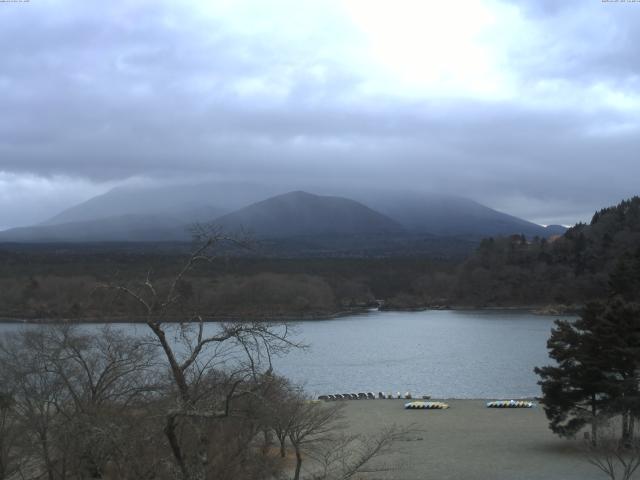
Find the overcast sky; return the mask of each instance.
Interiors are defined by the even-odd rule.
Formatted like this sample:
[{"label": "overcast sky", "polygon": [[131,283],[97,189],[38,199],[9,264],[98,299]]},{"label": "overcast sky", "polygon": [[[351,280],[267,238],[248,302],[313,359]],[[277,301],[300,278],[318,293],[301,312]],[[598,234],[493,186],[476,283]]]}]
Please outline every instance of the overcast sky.
[{"label": "overcast sky", "polygon": [[398,0],[164,1],[127,0],[101,1],[34,0],[0,5],[0,228],[42,221],[64,208],[123,183],[212,178],[280,179],[354,182],[415,190],[442,191],[466,196],[498,209],[541,223],[569,223],[589,219],[594,210],[640,192],[640,3],[593,0],[463,1]]}]

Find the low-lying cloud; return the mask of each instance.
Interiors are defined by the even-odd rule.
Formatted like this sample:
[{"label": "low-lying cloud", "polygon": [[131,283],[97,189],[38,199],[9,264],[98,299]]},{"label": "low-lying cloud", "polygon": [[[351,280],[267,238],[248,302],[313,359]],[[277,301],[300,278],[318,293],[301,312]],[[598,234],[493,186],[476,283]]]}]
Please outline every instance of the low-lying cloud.
[{"label": "low-lying cloud", "polygon": [[[638,55],[640,3],[470,1],[471,17],[437,2],[401,1],[372,8],[357,0],[341,2],[220,2],[215,6],[143,1],[103,2],[43,1],[0,4],[0,40],[4,46],[0,62],[0,173],[0,227],[43,221],[58,210],[137,176],[156,180],[228,177],[307,184],[360,183],[396,189],[441,191],[470,197],[499,209],[543,223],[585,221],[594,210],[636,193],[640,171],[640,59]],[[420,26],[436,26],[442,23],[437,39]]]}]

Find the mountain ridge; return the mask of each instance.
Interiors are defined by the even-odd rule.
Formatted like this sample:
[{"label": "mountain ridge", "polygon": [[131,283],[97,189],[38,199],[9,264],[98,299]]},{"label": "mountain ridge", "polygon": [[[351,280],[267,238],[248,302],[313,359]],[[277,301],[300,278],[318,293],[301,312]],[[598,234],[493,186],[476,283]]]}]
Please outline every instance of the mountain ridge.
[{"label": "mountain ridge", "polygon": [[237,230],[247,227],[257,236],[276,238],[311,235],[355,235],[389,233],[401,233],[405,231],[398,222],[354,200],[336,196],[321,196],[302,191],[293,191],[257,202],[216,219],[215,223],[228,230]]},{"label": "mountain ridge", "polygon": [[280,186],[234,182],[224,182],[144,188],[119,187],[66,210],[39,225],[11,229],[0,233],[0,242],[93,242],[189,241],[187,227],[193,224],[214,222],[230,230],[248,230],[260,237],[276,238],[310,236],[353,236],[382,235],[398,237],[411,236],[414,240],[422,236],[458,237],[478,241],[484,237],[517,234],[546,237],[563,233],[565,227],[553,226],[545,227],[492,209],[472,200],[461,197],[423,193],[387,192],[372,190],[354,190],[348,197],[340,194],[323,195],[297,190],[281,193]]}]

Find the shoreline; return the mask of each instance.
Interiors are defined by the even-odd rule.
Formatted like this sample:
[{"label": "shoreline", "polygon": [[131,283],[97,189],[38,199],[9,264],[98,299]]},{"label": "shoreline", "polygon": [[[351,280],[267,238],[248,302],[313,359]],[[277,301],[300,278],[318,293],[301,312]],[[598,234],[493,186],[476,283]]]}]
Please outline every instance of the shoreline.
[{"label": "shoreline", "polygon": [[[401,308],[377,308],[361,307],[329,313],[287,314],[245,315],[239,314],[231,315],[209,316],[203,319],[205,323],[246,321],[244,322],[298,322],[333,320],[351,316],[362,315],[372,312],[414,312],[437,311],[522,311],[542,316],[567,316],[578,315],[581,306],[548,305],[508,306],[484,306],[480,307],[455,305],[446,307],[440,306]],[[65,323],[84,324],[100,324],[145,323],[144,317],[114,317],[106,318],[90,317],[81,319],[69,318],[43,318],[4,316],[0,315],[0,324],[61,324]],[[162,323],[180,323],[180,318],[169,318]]]}]

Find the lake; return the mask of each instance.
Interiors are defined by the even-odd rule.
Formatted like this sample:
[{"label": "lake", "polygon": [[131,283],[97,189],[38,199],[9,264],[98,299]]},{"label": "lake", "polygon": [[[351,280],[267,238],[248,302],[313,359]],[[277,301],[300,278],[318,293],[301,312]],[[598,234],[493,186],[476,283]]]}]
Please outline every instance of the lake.
[{"label": "lake", "polygon": [[280,371],[296,381],[304,382],[309,392],[317,394],[371,391],[400,392],[410,391],[415,395],[427,394],[441,398],[506,398],[539,396],[540,390],[532,368],[550,363],[545,345],[556,317],[543,316],[522,312],[490,310],[478,311],[377,312],[320,322],[303,322],[299,324],[300,335],[310,346],[309,351],[291,353],[288,357],[277,362]]},{"label": "lake", "polygon": [[[383,312],[377,311],[330,320],[298,322],[296,339],[308,345],[308,349],[295,351],[282,358],[275,359],[274,364],[278,372],[304,385],[309,394],[376,392],[410,392],[414,395],[428,394],[438,398],[511,398],[540,396],[540,391],[533,368],[551,363],[545,345],[556,317],[536,315],[522,311],[501,310],[461,311]],[[0,333],[21,328],[17,325],[0,324]],[[137,332],[147,332],[143,325],[124,325],[128,329]]]}]

